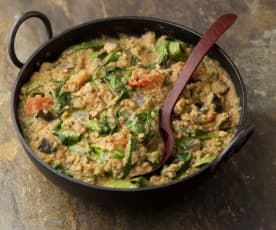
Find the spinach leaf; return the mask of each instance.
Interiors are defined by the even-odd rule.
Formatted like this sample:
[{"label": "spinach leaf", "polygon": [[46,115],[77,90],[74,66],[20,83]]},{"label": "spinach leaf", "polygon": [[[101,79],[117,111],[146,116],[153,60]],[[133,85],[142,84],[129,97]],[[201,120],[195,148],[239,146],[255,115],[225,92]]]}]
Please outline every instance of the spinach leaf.
[{"label": "spinach leaf", "polygon": [[55,169],[61,173],[68,176],[72,177],[77,176],[87,178],[96,178],[96,175],[86,175],[79,173],[75,173],[69,170],[65,169],[64,165],[60,163],[55,163],[55,162],[51,164],[51,167]]},{"label": "spinach leaf", "polygon": [[75,131],[61,130],[57,130],[59,131],[55,131],[54,130],[53,135],[57,136],[60,140],[62,144],[67,146],[72,145],[76,143],[80,140],[81,136],[81,134]]},{"label": "spinach leaf", "polygon": [[136,147],[136,146],[135,142],[133,138],[129,138],[128,141],[128,148],[126,154],[126,158],[127,162],[124,167],[122,171],[118,176],[118,179],[124,179],[129,173],[132,167],[131,158],[132,160],[132,154]]},{"label": "spinach leaf", "polygon": [[105,55],[103,54],[106,54],[106,51],[105,50],[101,50],[97,52],[93,52],[91,55],[92,60],[99,58]]},{"label": "spinach leaf", "polygon": [[169,41],[167,40],[160,40],[158,41],[157,41],[156,45],[156,49],[159,55],[159,57],[156,63],[157,64],[161,65],[165,63],[167,61],[168,57],[168,49]]},{"label": "spinach leaf", "polygon": [[120,81],[119,76],[114,73],[110,73],[112,74],[105,75],[103,78],[107,83],[113,92],[120,93],[121,91],[125,91],[126,89],[124,84]]},{"label": "spinach leaf", "polygon": [[110,135],[114,133],[116,131],[117,127],[117,123],[108,118],[106,115],[101,115],[100,119],[98,120],[89,120],[85,125],[86,128],[91,131],[94,131],[100,134],[101,135]]},{"label": "spinach leaf", "polygon": [[60,121],[55,127],[52,132],[52,134],[58,137],[63,145],[69,146],[74,144],[78,142],[81,138],[82,135],[79,133],[75,131],[63,130],[62,131],[61,126],[63,121]]},{"label": "spinach leaf", "polygon": [[118,159],[123,159],[124,157],[124,153],[118,150],[114,150],[111,154],[113,158]]},{"label": "spinach leaf", "polygon": [[139,187],[147,187],[152,185],[145,177],[139,176],[141,177],[132,178],[130,181],[131,183],[137,185]]},{"label": "spinach leaf", "polygon": [[69,147],[69,150],[76,153],[83,155],[85,155],[89,154],[89,153],[91,150],[86,138],[83,138],[84,146],[78,145],[73,145]]},{"label": "spinach leaf", "polygon": [[59,115],[63,113],[67,106],[72,106],[71,99],[72,101],[72,93],[68,91],[61,92],[61,89],[65,83],[69,80],[70,76],[67,77],[67,78],[61,81],[57,81],[58,85],[54,90],[50,91],[50,95],[52,96],[54,103],[51,109],[51,111]]},{"label": "spinach leaf", "polygon": [[90,42],[86,42],[79,44],[81,45],[76,45],[72,47],[74,51],[78,51],[86,49],[99,49],[103,47],[105,45],[102,42],[98,41],[88,41]]},{"label": "spinach leaf", "polygon": [[108,63],[117,61],[119,58],[119,56],[118,51],[115,51],[111,53],[103,59],[102,63],[96,68],[97,72],[99,70],[108,64]]},{"label": "spinach leaf", "polygon": [[101,148],[96,146],[92,146],[92,150],[89,155],[90,155],[90,158],[95,161],[99,163],[104,163],[105,161],[104,157],[104,153],[101,149]]},{"label": "spinach leaf", "polygon": [[181,50],[181,45],[179,41],[164,39],[166,40],[158,40],[156,44],[156,49],[159,55],[159,57],[156,63],[156,64],[163,65],[167,62],[169,58],[179,61],[180,60],[185,60],[185,55]]},{"label": "spinach leaf", "polygon": [[186,127],[182,127],[183,132],[185,133],[185,137],[182,138],[186,140],[187,141],[189,141],[193,139],[206,140],[213,139],[211,138],[216,138],[217,136],[217,134],[213,133],[206,133],[202,131],[203,130],[197,128],[193,130]]},{"label": "spinach leaf", "polygon": [[126,122],[126,126],[129,130],[131,132],[136,135],[137,135],[139,141],[143,142],[147,142],[153,136],[155,132],[152,128],[152,112],[155,112],[155,110],[147,110],[149,111],[137,114],[136,114],[134,118],[129,118]]},{"label": "spinach leaf", "polygon": [[63,113],[68,105],[70,108],[72,105],[71,101],[72,99],[72,93],[68,91],[64,91],[59,95],[58,96],[52,95],[54,100],[54,103],[51,109],[53,112],[59,115]]},{"label": "spinach leaf", "polygon": [[42,85],[38,85],[34,87],[35,88],[30,89],[25,92],[25,96],[28,96],[33,94],[39,92],[39,90],[44,86]]},{"label": "spinach leaf", "polygon": [[207,164],[213,161],[216,157],[214,154],[207,154],[204,156],[196,162],[194,166],[197,167],[199,167],[205,164]]},{"label": "spinach leaf", "polygon": [[151,186],[151,183],[144,177],[138,177],[128,180],[114,180],[106,182],[105,181],[102,185],[106,187],[117,188],[135,188],[146,187]]},{"label": "spinach leaf", "polygon": [[175,59],[173,60],[182,61],[186,59],[186,58],[185,54],[181,51],[181,46],[179,42],[175,41],[170,41],[168,47],[169,54],[170,58]]},{"label": "spinach leaf", "polygon": [[[129,97],[131,90],[130,91],[127,87],[128,83],[128,80],[131,74],[132,70],[128,70],[127,68],[115,67],[111,67],[106,69],[106,72],[103,78],[113,92],[119,94],[119,96],[116,102],[117,103]],[[120,76],[116,73],[118,72],[122,72],[123,70],[124,74],[123,77],[118,77]]]},{"label": "spinach leaf", "polygon": [[138,185],[131,182],[132,181],[120,180],[110,180],[112,181],[103,182],[105,183],[101,184],[103,186],[113,188],[139,188],[139,186]]}]

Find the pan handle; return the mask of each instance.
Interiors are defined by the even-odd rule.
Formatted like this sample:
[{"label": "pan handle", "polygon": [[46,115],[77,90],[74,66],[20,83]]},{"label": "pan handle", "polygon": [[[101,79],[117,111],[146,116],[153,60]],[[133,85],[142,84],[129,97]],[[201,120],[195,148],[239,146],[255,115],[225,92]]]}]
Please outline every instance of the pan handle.
[{"label": "pan handle", "polygon": [[233,154],[238,152],[241,148],[247,141],[252,134],[253,134],[255,126],[251,124],[247,127],[240,130],[236,136],[231,142],[225,150],[212,162],[211,171],[212,172],[214,172],[217,168],[220,163],[225,159],[229,159]]},{"label": "pan handle", "polygon": [[18,58],[15,52],[15,49],[14,44],[17,32],[22,23],[26,21],[27,19],[32,18],[34,17],[39,19],[43,22],[47,32],[48,36],[49,40],[50,39],[53,37],[53,33],[51,24],[47,16],[44,14],[40,12],[36,11],[31,11],[24,13],[16,22],[13,27],[10,34],[8,48],[8,52],[11,60],[14,64],[16,66],[19,68],[20,68],[24,65]]}]

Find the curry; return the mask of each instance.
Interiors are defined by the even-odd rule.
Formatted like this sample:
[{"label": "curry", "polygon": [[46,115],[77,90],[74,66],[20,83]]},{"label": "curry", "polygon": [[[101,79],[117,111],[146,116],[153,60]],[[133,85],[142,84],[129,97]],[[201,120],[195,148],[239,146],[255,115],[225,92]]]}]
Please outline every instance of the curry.
[{"label": "curry", "polygon": [[103,186],[119,188],[135,188],[165,184],[191,174],[215,159],[229,143],[234,136],[239,119],[239,99],[236,94],[235,89],[226,71],[215,61],[206,56],[197,69],[175,105],[172,120],[175,142],[173,154],[165,166],[153,175],[146,177],[138,176],[152,170],[162,159],[163,143],[159,130],[159,112],[165,99],[177,78],[187,59],[193,47],[181,41],[165,36],[157,38],[154,33],[149,32],[140,37],[121,35],[119,39],[105,37],[76,45],[65,50],[55,62],[51,63],[46,62],[42,64],[38,72],[33,73],[29,81],[22,86],[20,94],[19,119],[22,131],[26,140],[32,149],[40,158],[59,172],[84,182]]}]

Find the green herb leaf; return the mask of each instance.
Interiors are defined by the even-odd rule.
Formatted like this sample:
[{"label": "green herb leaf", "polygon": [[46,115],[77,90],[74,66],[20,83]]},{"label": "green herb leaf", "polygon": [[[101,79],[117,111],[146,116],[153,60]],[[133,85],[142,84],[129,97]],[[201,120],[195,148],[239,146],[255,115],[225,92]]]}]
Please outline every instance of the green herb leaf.
[{"label": "green herb leaf", "polygon": [[136,184],[129,182],[131,181],[119,180],[111,180],[113,181],[108,181],[101,184],[103,186],[113,188],[137,188],[140,187]]},{"label": "green herb leaf", "polygon": [[117,61],[119,58],[118,51],[115,51],[113,52],[104,58],[102,62],[96,69],[97,70],[99,70],[108,64],[108,63]]},{"label": "green herb leaf", "polygon": [[85,42],[79,45],[74,46],[72,47],[74,51],[78,51],[86,49],[99,49],[103,47],[105,45],[102,42],[98,41],[88,41],[90,42]]},{"label": "green herb leaf", "polygon": [[96,178],[96,175],[86,175],[79,173],[75,173],[69,170],[66,170],[63,164],[54,162],[54,163],[51,164],[51,167],[55,169],[65,175],[72,177],[77,176],[87,178]]},{"label": "green herb leaf", "polygon": [[101,149],[101,148],[94,146],[93,145],[91,149],[93,150],[90,153],[90,158],[95,161],[99,163],[103,163],[105,162],[104,153]]},{"label": "green herb leaf", "polygon": [[159,57],[156,63],[157,64],[161,65],[165,63],[167,61],[168,57],[168,49],[169,41],[165,40],[158,40],[156,44],[156,49],[159,55]]},{"label": "green herb leaf", "polygon": [[124,157],[124,153],[118,150],[115,150],[111,153],[113,158],[118,159],[123,159]]},{"label": "green herb leaf", "polygon": [[61,131],[61,126],[63,122],[62,119],[54,128],[52,132],[53,135],[57,136],[60,140],[62,144],[67,146],[72,145],[76,143],[80,140],[82,135],[79,133],[74,131],[62,130]]},{"label": "green herb leaf", "polygon": [[104,115],[102,115],[99,120],[89,120],[85,125],[86,128],[91,131],[94,131],[100,134],[101,135],[110,135],[114,133],[116,131],[117,127],[117,122],[112,119],[111,119]]},{"label": "green herb leaf", "polygon": [[99,122],[100,121],[94,120],[89,120],[89,121],[85,123],[85,127],[89,130],[91,131],[95,131],[99,133],[101,132],[101,128]]},{"label": "green herb leaf", "polygon": [[204,156],[196,162],[194,166],[197,167],[199,167],[205,164],[207,164],[213,161],[216,157],[214,154],[207,154]]},{"label": "green herb leaf", "polygon": [[138,186],[139,187],[148,187],[152,185],[146,178],[141,176],[141,177],[132,178],[130,181],[132,183]]},{"label": "green herb leaf", "polygon": [[104,76],[104,80],[106,81],[113,92],[120,93],[121,91],[125,91],[126,89],[124,84],[122,83],[117,75],[113,73],[112,73],[108,75],[106,75]]},{"label": "green herb leaf", "polygon": [[101,50],[97,52],[93,52],[91,55],[92,60],[99,58],[105,54],[106,54],[106,51],[105,50]]},{"label": "green herb leaf", "polygon": [[69,76],[64,79],[65,80],[60,81],[56,81],[58,84],[57,88],[51,91],[50,92],[51,95],[53,99],[54,103],[51,109],[51,111],[59,115],[63,113],[67,106],[69,107],[72,106],[71,99],[72,101],[72,93],[68,91],[65,91],[61,93],[61,89],[65,83],[69,80],[70,76]]},{"label": "green herb leaf", "polygon": [[131,158],[132,160],[132,154],[136,147],[134,139],[130,138],[128,140],[128,148],[125,156],[127,161],[127,162],[124,167],[121,173],[119,174],[118,179],[124,179],[129,173],[132,167]]},{"label": "green herb leaf", "polygon": [[143,142],[147,142],[154,134],[155,132],[152,128],[152,112],[155,112],[155,110],[147,110],[149,111],[137,114],[136,114],[134,118],[129,118],[126,122],[126,126],[129,130],[131,132],[137,135],[139,141]]},{"label": "green herb leaf", "polygon": [[25,96],[29,96],[33,94],[34,93],[39,92],[39,88],[40,89],[44,86],[42,85],[37,85],[37,86],[33,88],[28,90],[25,92]]},{"label": "green herb leaf", "polygon": [[75,153],[82,154],[80,155],[85,155],[89,154],[90,150],[91,151],[90,147],[86,138],[83,138],[84,146],[78,145],[73,145],[69,147],[69,150]]}]

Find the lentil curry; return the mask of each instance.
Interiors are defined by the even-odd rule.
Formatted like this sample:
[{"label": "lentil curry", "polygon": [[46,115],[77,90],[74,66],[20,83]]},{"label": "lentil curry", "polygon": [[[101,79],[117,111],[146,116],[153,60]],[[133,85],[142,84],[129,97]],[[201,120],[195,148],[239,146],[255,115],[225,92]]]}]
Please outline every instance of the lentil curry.
[{"label": "lentil curry", "polygon": [[151,171],[153,167],[159,163],[162,157],[163,142],[159,132],[159,111],[168,93],[172,87],[192,50],[191,46],[180,41],[163,36],[156,38],[155,33],[149,32],[140,37],[132,37],[124,35],[117,39],[105,37],[76,45],[65,50],[54,63],[43,63],[38,72],[33,73],[29,81],[22,86],[20,94],[19,117],[21,128],[26,139],[33,151],[44,161],[63,174],[88,183],[117,188],[134,188],[157,185],[167,183],[189,175],[215,159],[229,143],[235,134],[235,129],[239,120],[239,102],[233,85],[226,72],[221,68],[217,62],[205,57],[175,105],[172,120],[173,131],[176,142],[172,156],[164,167],[150,177],[143,177],[138,175]]}]

